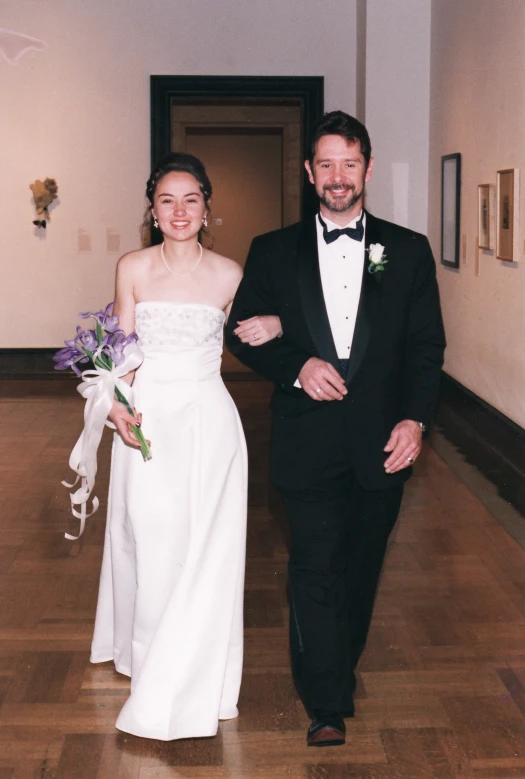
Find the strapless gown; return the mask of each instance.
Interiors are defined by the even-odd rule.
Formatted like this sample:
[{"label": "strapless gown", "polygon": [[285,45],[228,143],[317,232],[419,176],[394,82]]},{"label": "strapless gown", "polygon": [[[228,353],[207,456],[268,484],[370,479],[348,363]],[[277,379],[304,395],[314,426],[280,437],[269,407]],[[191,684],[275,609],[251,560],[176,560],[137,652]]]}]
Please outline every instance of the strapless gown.
[{"label": "strapless gown", "polygon": [[145,463],[139,451],[125,445],[117,435],[114,440],[106,535],[91,659],[95,663],[113,660],[117,671],[131,677],[131,693],[117,719],[117,729],[139,736],[164,740],[216,735],[219,719],[236,718],[242,666],[243,642],[242,614],[247,510],[247,466],[245,441],[237,410],[220,376],[225,313],[208,305],[167,302],[144,302],[136,305],[136,328],[145,357],[134,380],[135,408],[143,414],[142,428],[146,437],[151,440],[153,460]]}]

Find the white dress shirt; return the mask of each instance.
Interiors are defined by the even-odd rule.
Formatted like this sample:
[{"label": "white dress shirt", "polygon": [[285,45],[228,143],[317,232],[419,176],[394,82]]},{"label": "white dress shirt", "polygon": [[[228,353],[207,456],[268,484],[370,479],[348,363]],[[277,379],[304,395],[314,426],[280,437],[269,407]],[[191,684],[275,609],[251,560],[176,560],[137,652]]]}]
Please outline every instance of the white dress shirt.
[{"label": "white dress shirt", "polygon": [[[365,250],[365,239],[359,242],[345,235],[340,236],[337,240],[329,244],[324,241],[323,228],[317,215],[316,223],[320,272],[325,303],[332,334],[338,357],[348,360],[353,339],[361,290]],[[323,218],[329,232],[334,229],[343,228],[324,217]],[[355,227],[361,217],[360,213],[358,217],[343,227]],[[363,214],[363,227],[367,216]]]},{"label": "white dress shirt", "polygon": [[[319,265],[324,299],[330,326],[337,354],[340,359],[348,359],[353,339],[361,291],[365,253],[365,236],[360,243],[344,234],[330,244],[326,243],[323,236],[323,228],[317,214],[316,221]],[[322,217],[329,232],[333,229],[343,229],[326,217]],[[366,228],[366,215],[361,213],[356,218],[344,227],[354,227],[363,214],[363,225]],[[298,378],[293,386],[302,388]]]}]

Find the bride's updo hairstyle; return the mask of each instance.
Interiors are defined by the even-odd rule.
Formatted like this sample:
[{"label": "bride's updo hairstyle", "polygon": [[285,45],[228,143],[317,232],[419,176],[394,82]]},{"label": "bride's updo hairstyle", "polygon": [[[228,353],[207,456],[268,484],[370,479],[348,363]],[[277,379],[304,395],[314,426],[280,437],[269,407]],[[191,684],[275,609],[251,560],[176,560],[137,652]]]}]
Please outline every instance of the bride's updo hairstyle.
[{"label": "bride's updo hairstyle", "polygon": [[148,180],[146,188],[146,195],[152,207],[153,201],[155,191],[161,179],[166,175],[172,172],[183,172],[192,175],[197,181],[207,206],[212,194],[212,187],[203,164],[199,159],[192,155],[180,152],[175,152],[169,154],[162,158],[152,172]]},{"label": "bride's updo hairstyle", "polygon": [[[212,193],[212,186],[202,162],[193,155],[181,152],[172,152],[161,159],[151,173],[146,186],[146,196],[149,202],[142,229],[143,245],[147,246],[162,243],[163,239],[161,231],[153,226],[153,222],[151,214],[156,188],[164,176],[173,172],[183,172],[192,175],[198,183],[208,210],[208,218],[210,214],[209,203]],[[199,233],[199,241],[205,235],[210,249],[213,242],[211,234],[203,227]]]}]

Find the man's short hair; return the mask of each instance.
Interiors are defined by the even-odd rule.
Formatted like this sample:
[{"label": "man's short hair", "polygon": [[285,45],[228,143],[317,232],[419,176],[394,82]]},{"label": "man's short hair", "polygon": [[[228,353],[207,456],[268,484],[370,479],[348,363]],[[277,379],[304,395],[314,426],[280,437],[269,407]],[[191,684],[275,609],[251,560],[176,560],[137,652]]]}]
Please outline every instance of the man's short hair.
[{"label": "man's short hair", "polygon": [[328,135],[337,135],[341,136],[349,143],[359,142],[361,150],[367,169],[371,158],[371,144],[369,135],[365,126],[357,119],[340,110],[336,110],[325,114],[314,128],[311,135],[308,153],[308,159],[311,166],[315,155],[318,140],[323,136]]}]

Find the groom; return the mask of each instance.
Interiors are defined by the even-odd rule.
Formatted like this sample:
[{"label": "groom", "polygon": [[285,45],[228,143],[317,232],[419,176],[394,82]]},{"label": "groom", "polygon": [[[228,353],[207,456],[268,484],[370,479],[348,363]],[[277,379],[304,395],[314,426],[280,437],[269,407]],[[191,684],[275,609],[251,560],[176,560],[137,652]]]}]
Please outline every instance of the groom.
[{"label": "groom", "polygon": [[[425,236],[377,218],[363,209],[364,189],[372,174],[371,143],[365,126],[340,110],[326,114],[314,130],[305,167],[320,199],[319,214],[300,223],[254,239],[229,319],[226,338],[229,349],[248,366],[276,385],[271,404],[274,416],[271,455],[271,477],[283,499],[291,529],[291,549],[289,565],[291,657],[295,681],[312,721],[306,742],[313,747],[345,743],[345,718],[354,715],[355,669],[366,642],[376,590],[390,532],[398,516],[404,484],[421,449],[422,435],[430,424],[436,400],[445,344],[433,256]],[[258,339],[258,314],[277,314],[282,320],[283,336],[254,350],[247,341]]]}]

